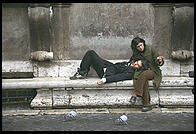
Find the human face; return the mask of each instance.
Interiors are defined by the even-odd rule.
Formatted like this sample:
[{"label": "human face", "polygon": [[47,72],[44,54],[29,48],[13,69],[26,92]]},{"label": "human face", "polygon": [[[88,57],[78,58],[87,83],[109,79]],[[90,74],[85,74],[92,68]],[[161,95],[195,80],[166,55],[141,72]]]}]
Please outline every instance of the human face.
[{"label": "human face", "polygon": [[131,64],[131,66],[135,66],[133,67],[138,68],[142,67],[142,61],[140,60],[137,61]]},{"label": "human face", "polygon": [[142,52],[144,49],[144,45],[141,41],[139,44],[138,42],[137,49]]}]

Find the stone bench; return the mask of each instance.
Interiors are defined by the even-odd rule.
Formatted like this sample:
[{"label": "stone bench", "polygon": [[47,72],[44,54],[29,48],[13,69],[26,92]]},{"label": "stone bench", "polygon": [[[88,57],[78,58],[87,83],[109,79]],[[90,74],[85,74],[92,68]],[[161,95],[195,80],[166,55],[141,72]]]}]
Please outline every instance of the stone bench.
[{"label": "stone bench", "polygon": [[[49,108],[72,107],[118,107],[125,106],[131,107],[129,102],[133,89],[133,81],[129,80],[105,84],[100,86],[96,84],[97,79],[95,72],[91,70],[89,78],[81,80],[69,80],[69,77],[73,75],[77,69],[81,61],[79,60],[68,60],[64,61],[38,62],[19,61],[9,62],[3,62],[2,67],[2,72],[31,72],[34,74],[34,78],[8,79],[2,79],[2,90],[17,89],[36,89],[37,93],[36,97],[32,100],[31,105],[32,108]],[[187,77],[190,70],[194,70],[194,65],[178,64],[180,63],[169,61],[171,60],[165,60],[165,65],[161,67],[163,74],[163,78],[160,89],[159,95],[153,90],[152,85],[152,80],[150,84],[151,104],[155,105],[172,106],[176,106],[180,107],[183,106],[194,107],[194,96],[191,91],[194,86],[194,78]],[[139,106],[142,104],[139,98],[135,106]],[[112,63],[118,62],[124,60],[111,60]]]},{"label": "stone bench", "polygon": [[[2,90],[15,89],[37,89],[37,93],[36,97],[32,100],[31,105],[32,108],[49,108],[72,107],[107,107],[130,106],[129,100],[133,91],[133,81],[129,80],[111,83],[107,83],[103,85],[97,85],[96,81],[100,79],[91,77],[86,79],[76,80],[69,80],[69,78],[60,77],[56,78],[47,77],[43,78],[39,78],[19,79],[2,79]],[[191,91],[194,85],[194,79],[187,77],[163,77],[160,88],[160,97],[153,89],[152,85],[152,81],[149,82],[150,88],[151,100],[151,104],[156,105],[160,104],[166,106],[194,106],[194,97]],[[140,106],[142,104],[140,98],[136,105]]]}]

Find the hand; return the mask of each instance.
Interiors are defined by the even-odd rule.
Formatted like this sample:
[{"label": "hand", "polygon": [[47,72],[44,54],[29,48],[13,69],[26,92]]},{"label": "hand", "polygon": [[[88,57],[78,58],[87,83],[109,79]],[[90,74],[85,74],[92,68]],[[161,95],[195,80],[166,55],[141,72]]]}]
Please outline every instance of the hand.
[{"label": "hand", "polygon": [[158,66],[162,66],[164,63],[164,59],[163,58],[165,57],[161,56],[158,56],[156,60],[156,64],[157,62]]},{"label": "hand", "polygon": [[157,59],[159,62],[162,62],[164,57],[162,56],[158,56]]},{"label": "hand", "polygon": [[97,83],[98,85],[102,85],[103,84],[102,80],[98,80]]}]

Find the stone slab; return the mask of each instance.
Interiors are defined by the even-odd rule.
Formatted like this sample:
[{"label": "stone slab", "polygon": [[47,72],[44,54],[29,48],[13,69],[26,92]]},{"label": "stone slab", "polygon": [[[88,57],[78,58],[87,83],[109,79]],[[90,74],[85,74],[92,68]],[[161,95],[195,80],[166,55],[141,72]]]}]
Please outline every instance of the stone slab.
[{"label": "stone slab", "polygon": [[39,66],[38,68],[38,72],[39,72],[37,77],[59,77],[59,66],[57,65],[53,65],[48,67],[43,66]]},{"label": "stone slab", "polygon": [[33,72],[33,66],[31,62],[29,61],[2,61],[2,72]]},{"label": "stone slab", "polygon": [[53,102],[52,107],[68,107],[70,102],[70,96],[68,91],[66,90],[64,89],[66,88],[56,88],[54,89],[53,90],[53,96],[52,94]]},{"label": "stone slab", "polygon": [[184,76],[189,77],[189,71],[194,71],[194,64],[189,65],[191,64],[181,64],[181,72],[180,73],[182,77],[186,77]]},{"label": "stone slab", "polygon": [[[95,107],[114,106],[130,106],[130,102],[129,101],[131,97],[132,91],[133,90],[106,90],[102,89],[102,90],[81,89],[79,90],[62,91],[58,91],[58,93],[53,94],[53,107],[66,107],[68,101],[70,107],[83,107],[81,106],[89,107],[93,106]],[[157,94],[156,94],[154,90],[150,91],[152,99],[151,100],[151,104],[153,104],[155,105],[159,103]],[[141,105],[142,103],[142,101],[139,97],[136,102],[136,105]],[[61,94],[60,96],[57,94]]]},{"label": "stone slab", "polygon": [[160,90],[160,104],[163,105],[168,106],[166,105],[180,106],[178,105],[184,106],[182,105],[187,106],[194,106],[194,96],[191,91],[192,90],[186,90],[178,89],[180,90],[174,89],[176,90]]},{"label": "stone slab", "polygon": [[52,90],[46,89],[38,89],[37,92],[37,94],[30,104],[31,107],[34,108],[50,108],[51,110],[53,101],[52,99],[53,95],[52,94]]},{"label": "stone slab", "polygon": [[[59,89],[57,88],[53,90],[53,93],[50,92],[50,90],[38,90],[38,94],[37,95],[31,103],[31,107],[36,108],[60,108],[65,107],[63,108],[74,107],[87,107],[85,108],[92,107],[120,107],[125,106],[132,107],[132,106],[129,101],[131,97],[132,91],[133,90],[127,90],[121,89],[123,90],[116,89],[118,90],[112,89],[114,90],[96,89],[93,90],[89,89],[69,90],[65,90],[61,88]],[[178,89],[180,90],[174,89],[176,90],[160,90],[159,95],[159,97],[156,91],[154,90],[150,90],[151,99],[151,103],[152,105],[156,105],[160,104],[164,106],[194,106],[194,96],[191,91],[192,90],[186,90]],[[141,106],[142,102],[141,98],[138,97],[135,105],[137,106]]]},{"label": "stone slab", "polygon": [[165,59],[164,61],[165,61],[163,66],[160,67],[160,68],[162,71],[162,75],[165,76],[172,76],[177,77],[175,76],[180,76],[180,64],[178,62],[174,62],[170,60]]}]

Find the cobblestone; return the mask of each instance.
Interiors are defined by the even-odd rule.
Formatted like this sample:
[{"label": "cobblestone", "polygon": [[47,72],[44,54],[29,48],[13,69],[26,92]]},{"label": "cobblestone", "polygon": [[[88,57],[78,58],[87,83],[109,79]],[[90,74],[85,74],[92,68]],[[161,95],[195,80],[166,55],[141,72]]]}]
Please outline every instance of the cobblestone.
[{"label": "cobblestone", "polygon": [[75,120],[65,120],[64,117],[65,114],[57,114],[39,115],[41,114],[35,115],[24,115],[2,116],[2,130],[5,131],[194,131],[194,113],[158,113],[149,112],[145,113],[128,113],[128,125],[119,125],[114,122],[122,113],[79,113]]}]

